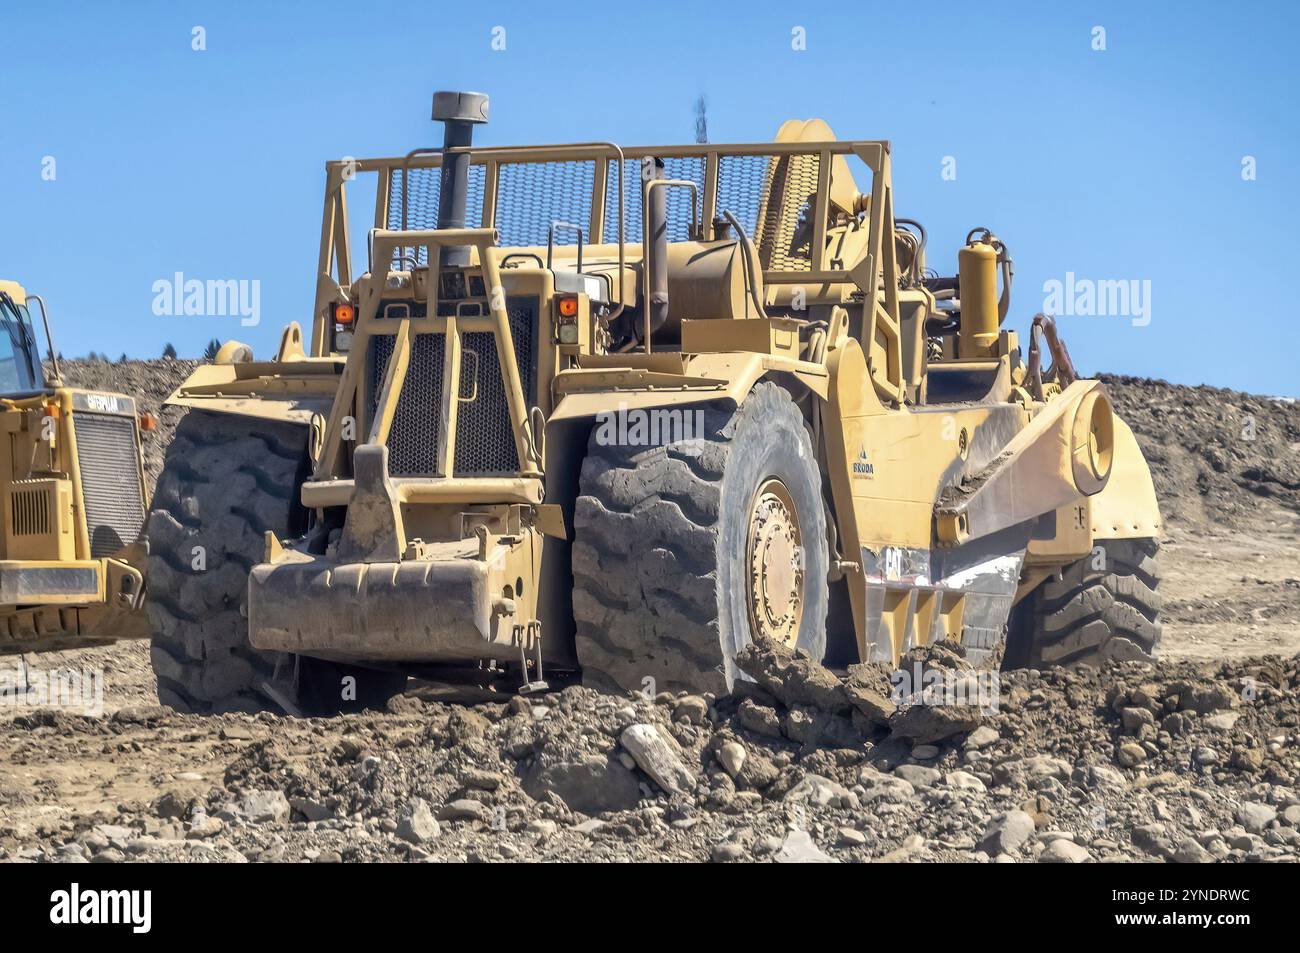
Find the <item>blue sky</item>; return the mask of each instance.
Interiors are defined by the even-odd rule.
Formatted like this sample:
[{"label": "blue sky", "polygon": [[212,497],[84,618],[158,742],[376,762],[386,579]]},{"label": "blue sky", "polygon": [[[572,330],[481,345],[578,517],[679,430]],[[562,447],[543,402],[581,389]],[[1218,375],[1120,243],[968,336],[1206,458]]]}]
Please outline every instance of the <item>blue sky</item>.
[{"label": "blue sky", "polygon": [[[1060,321],[1080,369],[1151,375],[1273,394],[1300,395],[1300,318],[1293,314],[1300,72],[1292,47],[1300,18],[1294,3],[849,4],[809,13],[790,3],[528,4],[412,4],[385,20],[386,7],[354,3],[7,3],[0,16],[7,55],[0,78],[4,139],[0,152],[0,272],[47,296],[62,353],[156,356],[169,340],[184,354],[197,354],[208,339],[238,337],[266,356],[287,320],[310,321],[325,159],[399,153],[441,139],[427,115],[434,88],[483,90],[492,96],[492,121],[478,141],[499,144],[606,139],[635,144],[692,140],[695,97],[706,95],[713,142],[765,141],[787,117],[823,116],[841,137],[892,139],[897,212],[927,224],[932,267],[949,274],[966,231],[985,224],[1007,241],[1018,269],[1009,326],[1025,330],[1051,279],[1150,281],[1150,324],[1136,327],[1131,317],[1071,316]],[[260,280],[262,323],[240,328],[239,318],[154,316],[152,284],[179,271],[188,277]],[[206,31],[206,51],[190,49],[195,25]],[[791,30],[806,30],[806,50],[792,50]],[[495,26],[505,27],[505,51],[491,49]],[[956,179],[941,177],[945,155],[956,159]],[[1241,177],[1245,156],[1254,156],[1256,179]],[[56,179],[41,177],[47,155],[55,158]],[[1096,26],[1105,28],[1105,51],[1093,50]]]}]

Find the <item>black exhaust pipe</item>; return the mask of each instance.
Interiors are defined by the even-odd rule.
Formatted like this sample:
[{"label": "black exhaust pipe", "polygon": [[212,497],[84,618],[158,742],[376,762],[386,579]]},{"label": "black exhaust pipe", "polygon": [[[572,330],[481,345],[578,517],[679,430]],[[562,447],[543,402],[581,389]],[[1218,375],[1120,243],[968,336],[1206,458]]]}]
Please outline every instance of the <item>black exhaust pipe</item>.
[{"label": "black exhaust pipe", "polygon": [[[444,150],[471,147],[474,125],[488,122],[488,96],[482,93],[438,91],[433,94],[432,120],[444,122]],[[465,224],[470,156],[467,152],[444,152],[441,168],[437,228],[442,229],[464,228]],[[439,253],[441,266],[463,267],[470,263],[470,248],[466,246],[444,246]]]},{"label": "black exhaust pipe", "polygon": [[[649,276],[647,289],[645,342],[669,320],[667,191],[663,186],[651,190],[648,207],[648,220],[649,234],[643,237],[643,254],[646,260],[645,272]],[[665,178],[665,164],[661,158],[648,157],[642,160],[643,165],[642,174],[645,181]]]}]

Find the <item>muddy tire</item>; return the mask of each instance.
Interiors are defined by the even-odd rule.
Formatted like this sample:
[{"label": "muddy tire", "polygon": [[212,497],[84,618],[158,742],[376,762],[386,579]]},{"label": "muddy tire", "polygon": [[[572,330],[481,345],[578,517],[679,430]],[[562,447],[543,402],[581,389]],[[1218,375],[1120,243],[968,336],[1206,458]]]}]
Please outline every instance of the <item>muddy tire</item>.
[{"label": "muddy tire", "polygon": [[1098,664],[1107,660],[1152,660],[1158,652],[1161,635],[1158,553],[1159,542],[1150,538],[1098,541],[1099,552],[1065,567],[1059,579],[1048,579],[1018,606],[1012,620],[1007,657],[1008,666],[1040,668],[1053,665]]},{"label": "muddy tire", "polygon": [[[755,597],[748,596],[754,559],[750,536],[755,507],[779,505],[793,517],[798,532],[767,543],[796,555],[785,563],[802,566],[782,592],[800,590],[799,599],[781,603],[791,640],[817,660],[826,652],[828,546],[820,474],[803,416],[786,391],[773,383],[759,383],[739,408],[708,404],[689,420],[703,425],[678,428],[678,437],[630,446],[595,426],[581,471],[572,556],[577,653],[585,684],[605,690],[644,690],[652,678],[654,690],[728,692],[738,674],[732,658],[750,639]],[[767,500],[767,488],[778,485],[784,492],[778,504]]]},{"label": "muddy tire", "polygon": [[[246,606],[248,573],[263,557],[267,529],[286,540],[305,531],[307,514],[298,503],[298,491],[307,473],[306,428],[191,410],[178,427],[159,478],[146,533],[149,544],[147,609],[152,631],[151,657],[160,702],[179,711],[205,714],[238,711],[281,710],[304,714],[329,714],[343,709],[379,706],[406,685],[404,676],[354,669],[314,659],[258,651],[249,645]],[[348,675],[356,675],[355,702],[347,703],[332,688]]]}]

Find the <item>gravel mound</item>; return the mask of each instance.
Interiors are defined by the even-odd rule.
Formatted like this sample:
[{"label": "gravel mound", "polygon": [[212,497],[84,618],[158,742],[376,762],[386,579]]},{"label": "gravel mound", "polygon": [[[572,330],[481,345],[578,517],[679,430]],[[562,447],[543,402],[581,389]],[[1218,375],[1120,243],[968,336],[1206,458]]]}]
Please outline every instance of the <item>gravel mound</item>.
[{"label": "gravel mound", "polygon": [[1192,387],[1133,377],[1100,375],[1113,397],[1116,411],[1131,426],[1153,471],[1157,493],[1165,518],[1190,522],[1218,522],[1251,516],[1265,498],[1300,514],[1300,402],[1266,397],[1206,386]]},{"label": "gravel mound", "polygon": [[[942,645],[908,655],[914,681],[864,665],[841,677],[771,646],[745,654],[742,664],[755,678],[738,697],[605,695],[578,686],[550,695],[465,706],[400,697],[387,712],[322,721],[229,715],[205,719],[143,705],[95,720],[42,710],[13,718],[2,753],[13,768],[90,749],[153,762],[157,787],[103,810],[42,819],[42,836],[11,821],[22,798],[0,788],[0,860],[514,860],[521,859],[1063,862],[1141,860],[1300,860],[1300,798],[1297,794],[1300,659],[1271,658],[1218,665],[1122,663],[1099,669],[1023,671],[1001,675],[995,697],[951,695],[952,685],[977,677],[956,646]],[[192,757],[201,770],[181,770]]]},{"label": "gravel mound", "polygon": [[[0,711],[0,860],[87,861],[591,860],[1084,862],[1089,861],[1300,861],[1300,656],[1229,657],[1224,660],[1111,663],[1102,668],[992,673],[973,668],[958,645],[944,643],[910,652],[899,668],[860,664],[838,673],[772,645],[755,645],[737,660],[749,676],[735,696],[606,694],[575,686],[553,694],[453,704],[426,685],[394,700],[386,711],[328,720],[236,715],[187,717],[156,706],[143,642],[29,660],[34,667],[83,664],[106,670],[107,713],[96,718],[22,705]],[[1300,407],[1251,395],[1127,378],[1107,378],[1111,394],[1151,460],[1165,513],[1186,534],[1214,523],[1242,534],[1280,535],[1251,521],[1264,502],[1300,514]],[[153,362],[64,362],[66,377],[77,385],[132,393],[153,413],[195,363]],[[179,413],[171,410],[145,445],[153,478]],[[1300,591],[1288,579],[1276,583],[1278,605],[1293,610]],[[1182,599],[1183,613],[1201,620],[1217,609]],[[1258,585],[1237,599],[1259,609]]]}]

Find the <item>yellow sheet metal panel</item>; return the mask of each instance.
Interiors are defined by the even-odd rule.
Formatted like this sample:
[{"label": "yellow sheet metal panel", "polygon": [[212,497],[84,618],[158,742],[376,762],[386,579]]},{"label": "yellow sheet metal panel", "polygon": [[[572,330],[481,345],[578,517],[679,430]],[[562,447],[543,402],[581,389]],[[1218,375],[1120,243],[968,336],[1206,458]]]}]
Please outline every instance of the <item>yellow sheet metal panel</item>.
[{"label": "yellow sheet metal panel", "polygon": [[98,560],[88,560],[64,562],[50,561],[22,561],[0,560],[0,606],[39,605],[83,605],[104,602],[103,562]]},{"label": "yellow sheet metal panel", "polygon": [[71,481],[66,479],[44,478],[11,481],[6,485],[3,498],[5,543],[5,556],[12,560],[72,560],[75,556],[73,525],[73,491]]},{"label": "yellow sheet metal panel", "polygon": [[799,322],[785,318],[740,320],[686,320],[681,323],[681,349],[688,353],[748,351],[797,359],[799,355]]},{"label": "yellow sheet metal panel", "polygon": [[1121,418],[1115,415],[1113,462],[1109,481],[1104,489],[1090,499],[1093,536],[1098,539],[1118,539],[1148,537],[1159,537],[1164,530],[1154,486],[1146,460],[1130,428]]},{"label": "yellow sheet metal panel", "polygon": [[15,303],[23,306],[26,302],[26,293],[24,288],[16,281],[4,279],[0,279],[0,293],[7,294],[14,299]]}]

